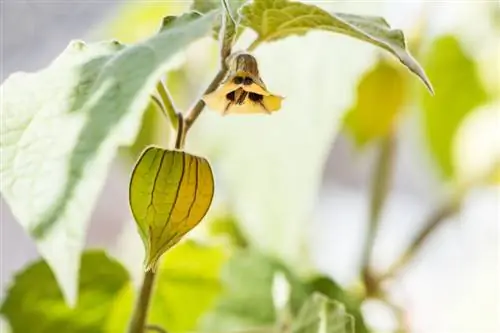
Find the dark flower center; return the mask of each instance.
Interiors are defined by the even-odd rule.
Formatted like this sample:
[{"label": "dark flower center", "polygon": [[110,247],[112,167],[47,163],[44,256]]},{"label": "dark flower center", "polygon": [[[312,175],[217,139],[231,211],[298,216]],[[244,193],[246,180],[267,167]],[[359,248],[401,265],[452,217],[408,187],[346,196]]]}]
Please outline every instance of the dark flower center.
[{"label": "dark flower center", "polygon": [[254,93],[250,92],[252,93],[249,93],[249,99],[254,102],[259,102],[263,100],[263,95],[261,95]]},{"label": "dark flower center", "polygon": [[234,83],[237,84],[251,85],[253,82],[253,80],[249,77],[236,76],[233,80]]}]

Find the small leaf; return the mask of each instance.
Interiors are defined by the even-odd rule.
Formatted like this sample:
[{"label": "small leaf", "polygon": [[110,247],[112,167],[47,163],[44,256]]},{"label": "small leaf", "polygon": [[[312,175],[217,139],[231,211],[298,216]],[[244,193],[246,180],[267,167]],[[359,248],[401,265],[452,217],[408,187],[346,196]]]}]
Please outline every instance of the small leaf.
[{"label": "small leaf", "polygon": [[458,128],[467,115],[487,100],[487,95],[478,75],[474,61],[463,49],[458,40],[452,36],[443,36],[434,41],[426,58],[425,64],[439,94],[434,97],[423,95],[421,101],[425,130],[430,149],[443,175],[447,178],[453,177],[455,173],[455,167],[452,161],[452,146]]},{"label": "small leaf", "polygon": [[206,159],[178,151],[172,151],[150,146],[144,152],[138,161],[132,173],[130,184],[130,206],[146,250],[145,270],[154,269],[161,255],[177,243],[188,232],[200,223],[210,207],[214,192],[214,181],[212,171]]},{"label": "small leaf", "polygon": [[343,304],[346,308],[349,314],[353,316],[355,324],[355,333],[368,333],[369,331],[365,323],[361,310],[362,298],[347,291],[334,281],[325,276],[317,276],[307,283],[312,292],[318,292],[330,298]]},{"label": "small leaf", "polygon": [[306,301],[297,317],[294,321],[292,327],[292,333],[354,333],[354,320],[352,316],[347,313],[343,305],[337,301],[333,301],[318,293],[315,293]]},{"label": "small leaf", "polygon": [[294,1],[282,0],[255,0],[241,9],[242,24],[256,31],[261,42],[268,42],[278,40],[293,35],[303,35],[312,30],[324,30],[347,35],[378,46],[388,51],[394,55],[409,69],[419,77],[431,92],[433,91],[431,84],[423,70],[407,50],[404,36],[402,30],[392,30],[389,25],[383,18],[339,13],[330,13],[316,6]]},{"label": "small leaf", "polygon": [[358,145],[361,146],[374,139],[386,137],[390,133],[394,127],[397,116],[401,110],[405,101],[406,89],[406,84],[405,75],[399,70],[386,61],[382,60],[377,63],[371,70],[362,77],[357,90],[357,98],[356,105],[346,114],[345,121],[346,128],[350,131]]},{"label": "small leaf", "polygon": [[58,285],[48,265],[43,261],[39,261],[33,264],[16,276],[13,284],[9,290],[0,310],[9,322],[13,332],[46,333],[62,332],[81,333],[91,332],[96,333],[103,332],[103,326],[109,314],[116,296],[129,282],[128,273],[119,263],[111,259],[103,251],[90,251],[83,254],[79,281],[79,297],[75,308],[71,309],[66,305]]},{"label": "small leaf", "polygon": [[235,253],[223,269],[222,276],[224,292],[215,309],[208,313],[202,323],[202,330],[209,332],[228,332],[256,327],[263,327],[275,325],[276,315],[272,292],[273,284],[276,274],[282,273],[291,287],[291,309],[293,313],[297,312],[300,306],[307,296],[306,290],[296,277],[281,264],[263,255],[250,250],[243,250]]},{"label": "small leaf", "polygon": [[[171,249],[161,262],[148,318],[149,323],[161,326],[169,332],[187,332],[195,330],[203,314],[213,306],[222,289],[220,278],[220,272],[228,257],[227,251],[221,246],[207,246],[198,244],[192,241],[186,241]],[[117,298],[108,320],[106,333],[125,332],[133,307],[134,291],[130,288],[121,293]]]},{"label": "small leaf", "polygon": [[39,251],[53,270],[67,300],[72,304],[76,296],[77,277],[80,253],[83,248],[88,221],[106,177],[108,169],[119,146],[132,144],[140,127],[140,122],[159,77],[165,73],[169,66],[169,59],[180,50],[209,31],[215,14],[208,14],[203,17],[189,21],[181,18],[179,24],[140,43],[127,47],[116,42],[102,42],[88,45],[82,42],[72,42],[64,52],[45,69],[35,73],[17,73],[9,77],[2,86],[0,152],[2,156],[0,163],[1,192],[16,218],[35,240]]}]

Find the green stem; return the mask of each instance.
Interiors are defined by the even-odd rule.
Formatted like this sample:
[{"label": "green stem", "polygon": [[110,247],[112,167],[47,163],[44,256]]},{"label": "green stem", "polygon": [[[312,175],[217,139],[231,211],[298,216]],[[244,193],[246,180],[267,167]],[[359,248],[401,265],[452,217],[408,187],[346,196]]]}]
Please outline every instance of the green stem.
[{"label": "green stem", "polygon": [[[187,114],[185,118],[186,132],[188,131],[201,113],[205,105],[204,101],[200,98],[190,110]],[[213,92],[223,80],[227,73],[227,68],[223,67],[225,68],[221,68],[217,74],[207,88],[204,93],[204,95]]]},{"label": "green stem", "polygon": [[146,327],[146,323],[149,306],[156,273],[151,270],[145,271],[145,273],[140,291],[140,294],[136,302],[134,314],[129,329],[128,333],[143,333]]},{"label": "green stem", "polygon": [[450,217],[457,213],[459,209],[461,200],[459,196],[454,196],[452,199],[445,203],[429,216],[422,230],[415,236],[410,244],[405,251],[388,269],[378,280],[381,281],[393,277],[405,267],[418,254],[428,238],[437,230],[440,225]]},{"label": "green stem", "polygon": [[177,120],[177,113],[176,108],[173,103],[173,101],[169,93],[165,87],[162,81],[157,82],[157,89],[160,96],[163,107],[161,108],[164,113],[169,120],[174,130],[177,130],[178,123]]},{"label": "green stem", "polygon": [[368,229],[364,245],[361,264],[362,266],[362,275],[368,295],[376,292],[374,281],[370,267],[371,258],[375,242],[380,221],[381,213],[385,203],[389,190],[392,171],[394,154],[395,150],[394,136],[391,132],[380,144],[380,150],[376,167],[372,176],[372,181],[370,201]]},{"label": "green stem", "polygon": [[[217,89],[217,88],[225,77],[228,71],[228,67],[226,61],[231,54],[232,47],[235,40],[235,26],[233,21],[229,18],[226,12],[222,19],[222,30],[220,35],[221,41],[222,39],[220,52],[221,68],[204,92],[203,96],[210,93]],[[185,132],[186,134],[203,110],[205,105],[205,104],[201,96],[185,117]]]}]

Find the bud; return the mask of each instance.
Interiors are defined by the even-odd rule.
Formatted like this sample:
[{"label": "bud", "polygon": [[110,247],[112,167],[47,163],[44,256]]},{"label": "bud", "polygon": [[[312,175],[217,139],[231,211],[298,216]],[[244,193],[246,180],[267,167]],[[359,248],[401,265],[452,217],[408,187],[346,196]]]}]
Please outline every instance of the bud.
[{"label": "bud", "polygon": [[227,76],[216,90],[204,96],[203,100],[210,109],[219,112],[223,115],[230,114],[243,114],[264,113],[269,114],[280,109],[283,97],[270,93],[267,89],[259,74],[257,60],[251,55],[247,53],[241,52],[232,55],[228,60],[229,71]]},{"label": "bud", "polygon": [[214,192],[214,180],[210,165],[206,159],[183,152],[166,150],[156,147],[148,147],[139,159],[132,173],[129,191],[131,210],[138,227],[146,252],[145,269],[154,271],[160,256],[181,240],[184,235],[198,225],[206,214],[211,204]]}]

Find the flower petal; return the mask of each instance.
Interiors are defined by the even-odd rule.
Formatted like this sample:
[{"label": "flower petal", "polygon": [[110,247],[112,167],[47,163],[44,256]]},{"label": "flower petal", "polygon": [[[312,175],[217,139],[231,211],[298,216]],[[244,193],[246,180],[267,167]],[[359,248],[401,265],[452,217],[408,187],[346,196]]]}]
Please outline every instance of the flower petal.
[{"label": "flower petal", "polygon": [[268,96],[264,96],[263,100],[262,102],[264,106],[269,112],[278,111],[281,107],[282,101],[284,98],[280,96],[274,95],[270,95]]}]

